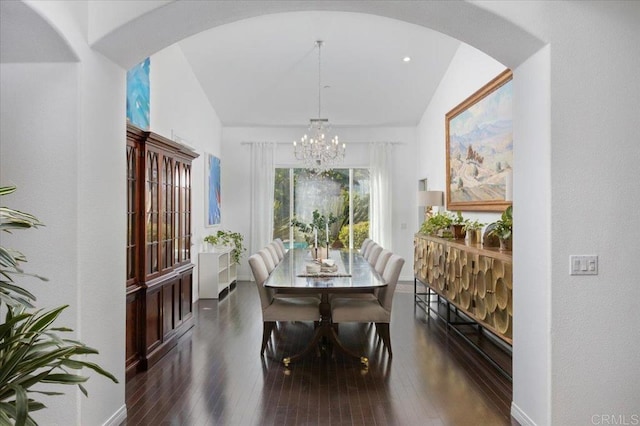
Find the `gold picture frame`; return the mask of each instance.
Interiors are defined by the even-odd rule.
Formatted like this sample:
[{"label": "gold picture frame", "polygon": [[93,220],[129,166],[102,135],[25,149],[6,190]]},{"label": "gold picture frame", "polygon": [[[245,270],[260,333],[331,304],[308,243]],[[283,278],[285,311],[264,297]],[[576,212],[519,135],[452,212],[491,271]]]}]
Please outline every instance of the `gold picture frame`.
[{"label": "gold picture frame", "polygon": [[512,72],[508,68],[445,115],[446,137],[446,202],[448,210],[485,211],[503,211],[511,204],[513,169],[512,85]]}]

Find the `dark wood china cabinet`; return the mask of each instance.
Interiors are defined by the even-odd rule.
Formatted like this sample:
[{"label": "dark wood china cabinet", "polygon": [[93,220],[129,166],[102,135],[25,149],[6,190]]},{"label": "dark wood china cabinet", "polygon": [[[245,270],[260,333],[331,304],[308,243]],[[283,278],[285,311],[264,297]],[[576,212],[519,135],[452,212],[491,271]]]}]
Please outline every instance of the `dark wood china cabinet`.
[{"label": "dark wood china cabinet", "polygon": [[191,163],[198,155],[190,149],[152,132],[144,131],[127,124],[127,240],[126,255],[127,259],[126,282],[126,374],[128,378],[151,366],[176,344],[178,338],[194,325],[192,302],[192,272],[194,266],[191,261]]}]

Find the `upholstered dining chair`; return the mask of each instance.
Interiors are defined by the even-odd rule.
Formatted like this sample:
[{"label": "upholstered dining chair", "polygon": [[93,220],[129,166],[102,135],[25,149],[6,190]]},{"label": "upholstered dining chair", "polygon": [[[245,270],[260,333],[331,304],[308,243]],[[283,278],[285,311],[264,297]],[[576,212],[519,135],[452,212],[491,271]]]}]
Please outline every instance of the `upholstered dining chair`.
[{"label": "upholstered dining chair", "polygon": [[267,248],[262,248],[264,249],[259,250],[257,254],[261,256],[263,260],[268,273],[269,275],[274,270],[276,265],[274,263],[272,255]]},{"label": "upholstered dining chair", "polygon": [[362,254],[363,258],[367,258],[370,251],[378,244],[374,242],[376,241],[371,240],[364,250]]},{"label": "upholstered dining chair", "polygon": [[360,248],[359,253],[362,255],[364,255],[365,251],[368,246],[372,241],[370,238],[365,238],[362,243]]},{"label": "upholstered dining chair", "polygon": [[287,250],[281,238],[277,238],[273,241],[277,243],[280,248],[283,254],[284,255],[287,251]]},{"label": "upholstered dining chair", "polygon": [[380,253],[374,265],[373,264],[375,271],[379,273],[378,274],[382,275],[384,271],[389,259],[392,255],[393,254],[390,250],[384,249],[380,252]]},{"label": "upholstered dining chair", "polygon": [[273,241],[268,245],[274,248],[278,258],[278,261],[281,261],[284,257],[285,253],[280,246],[276,241]]},{"label": "upholstered dining chair", "polygon": [[379,245],[375,243],[374,242],[375,246],[369,250],[368,251],[367,255],[365,255],[365,259],[368,261],[371,266],[375,266],[376,263],[379,256],[383,250],[383,247]]},{"label": "upholstered dining chair", "polygon": [[344,298],[332,300],[331,307],[332,322],[335,324],[350,322],[367,323],[371,322],[375,323],[377,331],[387,348],[389,356],[392,357],[392,352],[389,327],[391,316],[393,298],[398,279],[405,260],[400,256],[393,254],[390,258],[383,273],[383,278],[387,285],[379,289],[377,300],[371,300],[351,298]]},{"label": "upholstered dining chair", "polygon": [[276,322],[284,322],[301,321],[316,322],[320,320],[319,303],[318,298],[310,297],[287,298],[279,299],[273,297],[273,292],[268,288],[263,285],[269,275],[262,256],[258,254],[254,254],[249,257],[249,262],[256,284],[260,298],[263,322],[263,334],[260,354],[263,355]]},{"label": "upholstered dining chair", "polygon": [[265,248],[269,251],[272,256],[273,260],[275,265],[278,265],[281,259],[280,258],[275,248],[272,244],[268,244]]}]

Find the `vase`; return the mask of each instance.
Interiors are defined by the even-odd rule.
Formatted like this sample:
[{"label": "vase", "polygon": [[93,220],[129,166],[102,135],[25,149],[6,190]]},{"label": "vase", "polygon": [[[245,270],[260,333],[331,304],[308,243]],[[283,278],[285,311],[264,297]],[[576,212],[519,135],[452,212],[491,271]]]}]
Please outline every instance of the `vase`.
[{"label": "vase", "polygon": [[450,228],[454,238],[457,239],[464,239],[466,234],[465,230],[464,229],[464,225],[460,224],[452,224]]},{"label": "vase", "polygon": [[467,229],[466,239],[469,244],[478,244],[478,245],[482,244],[482,230],[480,229]]},{"label": "vase", "polygon": [[501,250],[512,250],[512,239],[510,238],[506,239],[499,239],[500,249]]}]

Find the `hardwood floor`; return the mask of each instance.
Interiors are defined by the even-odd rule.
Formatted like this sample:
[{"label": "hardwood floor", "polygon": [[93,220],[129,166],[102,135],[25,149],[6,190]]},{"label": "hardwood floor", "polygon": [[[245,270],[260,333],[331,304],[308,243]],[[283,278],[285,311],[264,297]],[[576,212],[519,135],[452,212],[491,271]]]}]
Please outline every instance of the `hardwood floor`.
[{"label": "hardwood floor", "polygon": [[263,359],[259,356],[262,328],[259,300],[254,283],[242,282],[222,300],[201,300],[196,308],[197,325],[181,339],[177,346],[147,372],[138,374],[126,384],[127,425],[437,425],[510,425],[511,384],[454,334],[445,332],[440,320],[429,318],[413,304],[413,295],[399,284],[392,313],[391,334],[394,356],[390,361],[372,326],[343,323],[340,327],[340,337],[346,346],[366,354],[370,360],[369,371],[363,371],[357,361],[324,353],[319,358],[312,353],[286,370],[279,361],[283,356],[301,349],[311,336],[313,324],[303,323],[283,324],[267,350],[270,356]]}]

